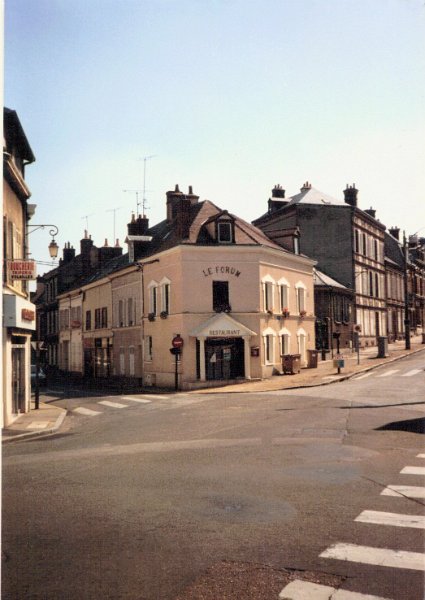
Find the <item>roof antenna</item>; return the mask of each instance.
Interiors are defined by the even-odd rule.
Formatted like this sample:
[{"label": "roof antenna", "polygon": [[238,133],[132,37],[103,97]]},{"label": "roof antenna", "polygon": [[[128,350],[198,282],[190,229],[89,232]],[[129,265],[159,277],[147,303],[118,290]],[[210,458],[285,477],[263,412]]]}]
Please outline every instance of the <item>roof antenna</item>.
[{"label": "roof antenna", "polygon": [[94,215],[94,213],[90,213],[92,214],[86,215],[80,218],[87,220],[86,221],[86,227],[87,233],[89,228],[88,225],[88,218]]},{"label": "roof antenna", "polygon": [[116,233],[115,235],[116,227],[116,212],[122,208],[123,207],[115,207],[117,208],[109,209],[105,212],[113,212],[113,240],[117,239],[116,238]]},{"label": "roof antenna", "polygon": [[157,156],[158,155],[151,155],[143,158],[144,163],[143,174],[143,189],[142,210],[142,216],[145,217],[146,209],[147,209],[146,190],[146,164],[147,160],[149,160]]}]

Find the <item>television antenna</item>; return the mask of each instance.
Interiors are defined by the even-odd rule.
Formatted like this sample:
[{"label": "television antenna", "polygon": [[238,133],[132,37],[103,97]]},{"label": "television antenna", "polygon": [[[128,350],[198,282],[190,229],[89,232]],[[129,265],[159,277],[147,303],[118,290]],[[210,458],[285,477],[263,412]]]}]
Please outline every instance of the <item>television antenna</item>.
[{"label": "television antenna", "polygon": [[126,193],[134,193],[136,196],[136,216],[140,215],[139,214],[139,207],[141,203],[140,204],[139,198],[139,194],[140,194],[142,190],[138,189],[124,189],[123,192]]},{"label": "television antenna", "polygon": [[146,189],[146,165],[147,161],[151,159],[156,157],[158,155],[150,155],[139,160],[143,160],[144,164],[143,169],[143,190],[142,207],[142,211],[144,217],[147,208]]},{"label": "television antenna", "polygon": [[96,213],[92,213],[81,217],[83,219],[85,219],[86,223],[86,231],[88,232],[89,227],[88,226],[88,221],[89,217],[93,216]]},{"label": "television antenna", "polygon": [[106,210],[106,212],[113,212],[113,244],[115,244],[116,238],[116,212],[122,208],[122,206]]}]

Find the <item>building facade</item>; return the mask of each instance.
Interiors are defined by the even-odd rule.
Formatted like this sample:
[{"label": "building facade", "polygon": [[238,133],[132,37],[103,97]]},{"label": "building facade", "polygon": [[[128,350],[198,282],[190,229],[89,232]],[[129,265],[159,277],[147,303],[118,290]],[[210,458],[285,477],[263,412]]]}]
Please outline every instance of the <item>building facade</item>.
[{"label": "building facade", "polygon": [[268,236],[285,248],[301,252],[317,260],[317,268],[333,279],[354,292],[354,306],[355,314],[353,322],[360,332],[360,344],[365,345],[374,345],[378,337],[387,333],[387,317],[385,291],[384,235],[385,227],[375,217],[375,212],[372,208],[364,211],[357,206],[357,190],[354,185],[344,190],[344,201],[336,199],[315,189],[307,181],[298,194],[285,199],[285,192],[280,186],[276,186],[268,203],[268,212],[253,222]]},{"label": "building facade", "polygon": [[31,351],[31,336],[36,327],[35,307],[29,300],[28,279],[35,278],[35,265],[33,261],[28,260],[28,221],[34,212],[35,206],[27,203],[31,195],[25,180],[25,166],[32,163],[35,159],[18,117],[15,111],[4,108],[3,170],[3,323],[2,340],[3,372],[2,391],[2,412],[1,416],[2,426],[6,426],[15,420],[19,414],[30,411],[31,388],[30,375]]}]

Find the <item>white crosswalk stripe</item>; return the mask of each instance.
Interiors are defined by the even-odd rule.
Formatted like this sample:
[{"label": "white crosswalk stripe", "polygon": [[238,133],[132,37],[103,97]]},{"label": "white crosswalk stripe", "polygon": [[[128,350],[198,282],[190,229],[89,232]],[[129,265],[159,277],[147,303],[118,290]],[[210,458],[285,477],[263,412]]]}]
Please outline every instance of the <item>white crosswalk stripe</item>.
[{"label": "white crosswalk stripe", "polygon": [[413,570],[425,571],[425,554],[421,553],[364,546],[346,543],[338,543],[331,546],[319,555],[320,557],[374,565],[385,567],[392,567]]},{"label": "white crosswalk stripe", "polygon": [[418,454],[417,457],[420,458],[425,458],[425,454]]},{"label": "white crosswalk stripe", "polygon": [[102,400],[104,401],[99,401],[98,404],[114,408],[126,408],[129,406],[127,405],[116,402],[109,401],[107,400]]},{"label": "white crosswalk stripe", "polygon": [[408,377],[413,376],[424,371],[421,369],[414,369],[412,370],[407,372],[402,375],[404,377]]},{"label": "white crosswalk stripe", "polygon": [[101,412],[92,410],[84,407],[78,407],[74,409],[73,408],[73,412],[88,416],[96,416],[102,414]]},{"label": "white crosswalk stripe", "polygon": [[368,510],[364,510],[355,520],[357,522],[393,526],[425,529],[425,516],[410,515]]},{"label": "white crosswalk stripe", "polygon": [[374,373],[369,372],[367,373],[366,373],[357,377],[355,377],[355,380],[360,380],[371,376]]},{"label": "white crosswalk stripe", "polygon": [[130,401],[143,404],[147,404],[152,403],[152,400],[144,399],[145,398],[128,397],[122,396],[124,397],[120,397],[120,399],[126,401]]},{"label": "white crosswalk stripe", "polygon": [[394,369],[387,371],[379,375],[376,376],[381,378],[389,376],[399,372],[399,369]]},{"label": "white crosswalk stripe", "polygon": [[279,594],[279,600],[389,600],[384,598],[372,595],[353,592],[324,585],[301,580],[294,580],[287,585]]},{"label": "white crosswalk stripe", "polygon": [[402,474],[423,475],[425,475],[425,467],[415,466],[406,466],[399,472]]},{"label": "white crosswalk stripe", "polygon": [[381,495],[390,496],[394,496],[412,498],[421,498],[425,499],[425,487],[417,486],[391,485],[390,485],[381,492]]}]

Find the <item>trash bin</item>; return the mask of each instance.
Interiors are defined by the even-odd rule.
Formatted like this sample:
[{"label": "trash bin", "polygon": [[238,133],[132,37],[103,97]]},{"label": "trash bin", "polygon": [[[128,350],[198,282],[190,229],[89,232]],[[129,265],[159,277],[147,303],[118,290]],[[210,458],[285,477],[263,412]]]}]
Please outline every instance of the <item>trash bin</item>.
[{"label": "trash bin", "polygon": [[299,354],[290,354],[282,356],[282,366],[284,374],[293,374],[300,373],[300,369],[301,355]]},{"label": "trash bin", "polygon": [[318,351],[316,350],[311,349],[307,350],[307,368],[317,368],[318,364]]},{"label": "trash bin", "polygon": [[377,358],[384,358],[389,356],[388,349],[388,337],[384,336],[379,336],[377,340],[378,342],[378,353]]}]

